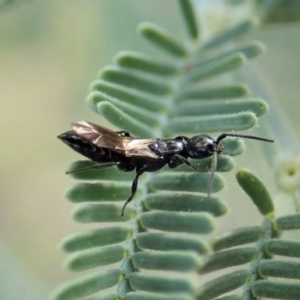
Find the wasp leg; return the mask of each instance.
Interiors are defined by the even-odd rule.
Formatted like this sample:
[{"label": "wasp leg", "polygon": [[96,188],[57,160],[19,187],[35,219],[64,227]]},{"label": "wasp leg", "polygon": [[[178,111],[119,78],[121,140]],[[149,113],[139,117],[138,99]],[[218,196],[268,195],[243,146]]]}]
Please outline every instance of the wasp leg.
[{"label": "wasp leg", "polygon": [[174,168],[183,163],[185,164],[194,170],[194,171],[199,172],[208,172],[205,170],[200,170],[198,169],[190,163],[187,159],[182,156],[178,154],[174,154],[172,158],[171,159],[168,164],[170,168]]},{"label": "wasp leg", "polygon": [[127,131],[123,130],[121,131],[116,131],[116,133],[125,137],[131,137],[130,133]]},{"label": "wasp leg", "polygon": [[68,174],[78,172],[90,170],[101,169],[113,166],[119,165],[121,163],[119,162],[108,162],[106,163],[100,164],[87,167],[84,168],[71,171],[67,171],[66,174]]},{"label": "wasp leg", "polygon": [[138,170],[135,178],[132,184],[131,191],[132,192],[130,196],[127,200],[123,206],[121,213],[121,217],[122,216],[124,215],[124,211],[128,203],[131,202],[131,201],[135,194],[137,189],[138,184],[138,180],[139,176],[144,172],[138,172]]}]

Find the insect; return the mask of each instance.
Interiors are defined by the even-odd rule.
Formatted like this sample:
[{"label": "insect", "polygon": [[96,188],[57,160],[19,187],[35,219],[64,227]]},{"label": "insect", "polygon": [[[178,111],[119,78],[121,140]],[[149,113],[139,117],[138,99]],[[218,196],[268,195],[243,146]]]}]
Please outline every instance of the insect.
[{"label": "insect", "polygon": [[222,133],[216,140],[205,134],[197,135],[190,138],[185,136],[178,136],[172,139],[164,139],[160,138],[150,139],[144,139],[131,136],[128,131],[113,131],[104,127],[86,121],[82,121],[72,124],[72,130],[61,134],[57,137],[60,139],[74,150],[98,164],[89,167],[69,172],[69,173],[91,169],[100,169],[115,166],[120,170],[125,172],[136,171],[136,175],[131,187],[131,194],[123,206],[121,216],[123,216],[126,205],[131,201],[137,190],[139,176],[146,172],[153,172],[158,170],[167,165],[172,169],[182,164],[185,164],[197,172],[203,172],[192,165],[187,158],[204,159],[202,158],[212,157],[211,177],[208,190],[208,199],[210,196],[214,174],[216,167],[216,157],[222,153],[223,147],[219,142],[229,136],[234,137],[239,137],[264,141],[269,142],[274,142],[273,140],[251,135],[245,135],[230,133]]}]

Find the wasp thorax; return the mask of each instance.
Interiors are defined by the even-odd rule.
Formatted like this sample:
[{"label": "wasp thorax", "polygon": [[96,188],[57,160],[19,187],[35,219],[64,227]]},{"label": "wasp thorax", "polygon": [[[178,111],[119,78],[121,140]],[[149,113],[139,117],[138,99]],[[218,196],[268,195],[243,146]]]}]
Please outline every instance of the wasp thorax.
[{"label": "wasp thorax", "polygon": [[192,137],[188,142],[187,141],[186,147],[189,157],[194,158],[204,158],[212,156],[215,151],[215,140],[211,137],[205,134],[200,135]]}]

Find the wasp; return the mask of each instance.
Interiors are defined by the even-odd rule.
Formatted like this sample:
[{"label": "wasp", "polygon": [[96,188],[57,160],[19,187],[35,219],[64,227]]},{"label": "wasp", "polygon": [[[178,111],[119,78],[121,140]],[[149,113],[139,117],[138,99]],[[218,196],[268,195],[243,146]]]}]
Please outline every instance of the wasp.
[{"label": "wasp", "polygon": [[131,187],[131,194],[123,206],[121,216],[123,216],[125,208],[135,195],[137,189],[139,177],[145,172],[154,172],[159,170],[166,165],[172,169],[177,167],[182,164],[185,164],[197,172],[205,172],[199,170],[188,161],[188,158],[197,159],[202,159],[212,157],[211,178],[209,185],[208,197],[209,199],[213,177],[216,167],[216,162],[217,156],[223,152],[223,146],[219,143],[227,137],[238,137],[259,140],[267,142],[274,142],[273,140],[257,136],[236,134],[232,133],[223,133],[215,139],[206,134],[197,135],[190,138],[185,136],[180,136],[170,139],[157,138],[151,139],[145,139],[131,136],[128,131],[114,131],[99,125],[84,121],[72,123],[72,130],[63,133],[57,137],[74,150],[98,164],[83,169],[67,172],[69,173],[91,169],[100,169],[115,166],[121,171],[128,172],[136,170],[136,175]]}]

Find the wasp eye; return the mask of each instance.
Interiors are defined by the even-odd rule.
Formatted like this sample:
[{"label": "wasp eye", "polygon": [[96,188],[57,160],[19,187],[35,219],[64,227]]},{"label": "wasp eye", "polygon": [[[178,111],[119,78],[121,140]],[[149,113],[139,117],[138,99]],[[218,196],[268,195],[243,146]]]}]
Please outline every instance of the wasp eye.
[{"label": "wasp eye", "polygon": [[215,151],[215,148],[213,144],[207,144],[207,149],[212,155]]}]

